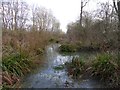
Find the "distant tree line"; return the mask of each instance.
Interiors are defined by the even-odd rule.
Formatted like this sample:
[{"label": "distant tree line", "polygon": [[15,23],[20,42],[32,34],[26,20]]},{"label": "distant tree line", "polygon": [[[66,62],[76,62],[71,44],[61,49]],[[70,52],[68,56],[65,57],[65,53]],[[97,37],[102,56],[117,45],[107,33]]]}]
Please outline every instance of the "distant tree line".
[{"label": "distant tree line", "polygon": [[54,17],[51,11],[44,8],[45,7],[41,7],[33,6],[32,8],[25,2],[17,0],[10,0],[6,1],[1,1],[1,6],[0,11],[1,11],[0,15],[2,16],[2,30],[29,30],[27,31],[31,30],[35,30],[42,31],[40,30],[53,31],[59,31],[60,29],[60,24],[58,20]]},{"label": "distant tree line", "polygon": [[[74,22],[69,23],[67,27],[68,31],[67,32],[68,39],[72,42],[76,42],[74,41],[81,43],[82,45],[91,46],[89,45],[97,46],[101,46],[106,44],[110,44],[108,45],[111,46],[117,47],[118,46],[117,37],[118,39],[118,34],[117,34],[120,29],[116,26],[120,25],[119,22],[119,4],[117,10],[118,13],[116,13],[116,12],[113,5],[108,2],[104,3],[99,3],[99,8],[96,10],[92,12],[91,13],[86,11],[82,10],[82,16],[81,15],[80,13],[80,18]],[[82,17],[82,21],[81,18],[81,16]]]}]

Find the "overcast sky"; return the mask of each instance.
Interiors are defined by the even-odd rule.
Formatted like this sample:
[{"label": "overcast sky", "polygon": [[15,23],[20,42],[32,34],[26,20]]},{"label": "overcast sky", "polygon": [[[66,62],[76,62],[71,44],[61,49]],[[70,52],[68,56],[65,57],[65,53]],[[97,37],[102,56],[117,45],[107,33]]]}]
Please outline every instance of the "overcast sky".
[{"label": "overcast sky", "polygon": [[[80,13],[80,4],[81,0],[26,0],[30,5],[34,4],[39,6],[43,6],[48,9],[51,9],[53,13],[54,16],[60,21],[61,27],[62,30],[64,31],[68,30],[66,28],[67,24],[71,22],[71,21],[75,21],[78,17]],[[97,7],[97,3],[100,2],[105,2],[107,1],[112,2],[112,0],[90,0],[86,7],[83,9],[87,11],[92,11],[96,9]]]}]

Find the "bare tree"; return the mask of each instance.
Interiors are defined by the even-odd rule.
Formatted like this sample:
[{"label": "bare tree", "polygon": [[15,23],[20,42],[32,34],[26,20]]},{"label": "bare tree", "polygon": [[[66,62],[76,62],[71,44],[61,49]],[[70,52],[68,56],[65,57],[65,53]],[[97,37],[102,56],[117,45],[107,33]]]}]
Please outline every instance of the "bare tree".
[{"label": "bare tree", "polygon": [[120,50],[120,0],[117,0],[117,6],[115,0],[113,0],[113,4],[118,16],[118,46]]},{"label": "bare tree", "polygon": [[32,12],[32,21],[31,19],[32,23],[32,30],[36,30],[35,27],[35,5],[33,5],[31,10]]},{"label": "bare tree", "polygon": [[87,4],[89,0],[81,0],[81,5],[80,18],[80,26],[82,26],[82,19],[83,9]]},{"label": "bare tree", "polygon": [[60,24],[58,20],[54,17],[53,18],[51,24],[51,28],[54,33],[54,31],[57,32],[60,30]]},{"label": "bare tree", "polygon": [[2,29],[6,29],[5,19],[5,15],[4,10],[5,12],[4,3],[5,2],[1,2],[1,8],[2,20]]},{"label": "bare tree", "polygon": [[51,11],[46,9],[43,7],[34,7],[33,5],[32,10],[32,17],[33,27],[35,30],[44,31],[57,31],[59,29],[60,25],[58,20],[53,16]]},{"label": "bare tree", "polygon": [[19,10],[20,12],[19,13],[18,24],[20,29],[23,29],[27,26],[25,26],[27,22],[28,18],[28,12],[29,14],[28,10],[29,12],[28,6],[26,2],[20,2],[19,6],[20,4],[19,8],[20,6]]},{"label": "bare tree", "polygon": [[9,26],[10,24],[10,20],[11,18],[9,16],[11,12],[10,13],[11,6],[10,2],[1,2],[1,8],[2,22],[2,29],[6,29],[4,30],[9,29],[7,28],[11,26]]},{"label": "bare tree", "polygon": [[117,0],[117,5],[116,6],[116,1],[114,0],[113,0],[113,4],[116,11],[118,15],[118,19],[119,21],[118,26],[118,30],[120,30],[120,0]]},{"label": "bare tree", "polygon": [[99,3],[100,5],[96,12],[96,15],[98,19],[102,21],[101,23],[103,28],[104,29],[101,29],[103,33],[103,36],[106,38],[104,39],[109,39],[109,37],[107,37],[110,31],[114,31],[111,29],[111,24],[110,23],[112,22],[113,16],[113,7],[110,3],[109,5],[109,2],[105,2],[107,3]]},{"label": "bare tree", "polygon": [[28,11],[28,6],[25,2],[21,2],[17,0],[11,0],[4,2],[5,1],[0,2],[2,3],[1,8],[2,21],[3,23],[2,22],[3,29],[7,29],[12,30],[22,29],[26,27],[25,26],[28,16],[27,17]]}]

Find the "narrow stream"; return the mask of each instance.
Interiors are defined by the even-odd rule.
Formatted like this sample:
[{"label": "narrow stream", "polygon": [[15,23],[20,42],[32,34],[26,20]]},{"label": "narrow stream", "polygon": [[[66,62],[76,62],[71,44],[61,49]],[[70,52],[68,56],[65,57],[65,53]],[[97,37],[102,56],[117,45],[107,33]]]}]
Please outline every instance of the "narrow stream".
[{"label": "narrow stream", "polygon": [[[103,84],[96,80],[90,79],[78,80],[80,81],[74,80],[68,76],[66,71],[64,70],[66,69],[60,70],[56,70],[52,67],[57,66],[63,64],[66,62],[69,62],[72,58],[74,56],[78,57],[76,56],[82,57],[87,59],[89,57],[93,58],[95,54],[90,52],[84,52],[74,53],[71,55],[72,54],[67,55],[63,55],[59,53],[58,52],[57,50],[60,45],[56,44],[51,44],[53,45],[49,45],[46,49],[45,62],[46,62],[43,66],[36,70],[37,71],[33,73],[26,76],[22,82],[22,87],[25,88],[66,88],[64,87],[73,88],[101,88],[105,86]],[[66,86],[66,82],[70,83]]]}]

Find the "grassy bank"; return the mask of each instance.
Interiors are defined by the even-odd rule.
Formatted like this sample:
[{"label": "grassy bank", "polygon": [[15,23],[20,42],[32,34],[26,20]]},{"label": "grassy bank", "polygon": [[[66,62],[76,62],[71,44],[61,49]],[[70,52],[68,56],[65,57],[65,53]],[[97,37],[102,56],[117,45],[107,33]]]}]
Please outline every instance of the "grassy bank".
[{"label": "grassy bank", "polygon": [[120,65],[119,61],[120,59],[118,57],[120,56],[113,53],[103,53],[101,54],[96,56],[96,58],[93,63],[92,65],[93,73],[92,71],[93,76],[100,77],[100,79],[110,84],[112,84],[113,88],[115,86],[119,86],[120,84]]},{"label": "grassy bank", "polygon": [[103,81],[103,82],[107,83],[108,86],[113,87],[119,87],[120,85],[120,61],[119,63],[120,58],[117,57],[120,57],[117,53],[101,53],[97,55],[96,55],[95,59],[93,59],[90,63],[88,59],[87,61],[83,59],[81,59],[76,57],[76,59],[74,56],[71,62],[66,62],[65,65],[68,75],[72,77],[74,79],[78,79],[87,78],[91,77],[96,78],[99,80]]},{"label": "grassy bank", "polygon": [[79,78],[80,75],[84,72],[85,66],[85,62],[79,58],[73,57],[72,61],[70,62],[66,62],[65,65],[68,72],[68,76],[69,74],[72,78],[76,79],[74,78]]},{"label": "grassy bank", "polygon": [[18,31],[20,30],[14,31],[8,30],[4,30],[2,39],[3,37],[2,56],[2,66],[1,66],[3,71],[2,76],[3,74],[3,87],[12,87],[17,83],[15,82],[20,82],[20,79],[25,75],[31,71],[32,69],[37,67],[37,66],[42,64],[43,60],[41,60],[42,55],[44,55],[45,47],[50,43],[52,43],[48,40],[53,37],[53,33],[51,33],[47,31],[40,31],[42,32],[36,31]]},{"label": "grassy bank", "polygon": [[59,47],[59,51],[62,52],[75,52],[76,51],[76,47],[74,45],[70,44],[63,44]]}]

